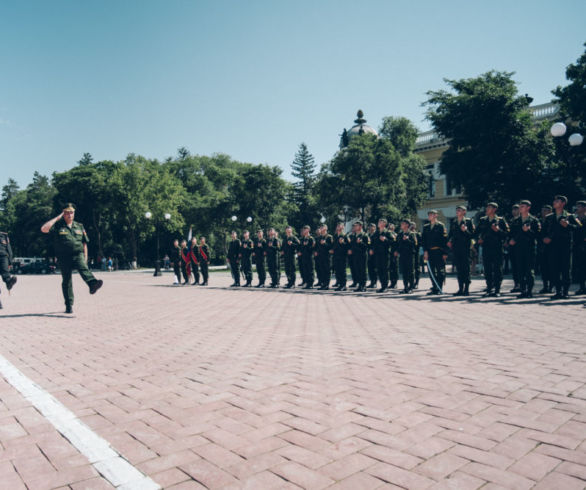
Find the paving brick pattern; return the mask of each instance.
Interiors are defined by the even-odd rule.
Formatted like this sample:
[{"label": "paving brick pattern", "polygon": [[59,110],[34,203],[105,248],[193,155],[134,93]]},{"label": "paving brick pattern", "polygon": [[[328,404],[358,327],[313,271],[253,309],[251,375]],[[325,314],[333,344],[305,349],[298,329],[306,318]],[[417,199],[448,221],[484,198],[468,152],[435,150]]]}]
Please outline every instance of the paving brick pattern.
[{"label": "paving brick pattern", "polygon": [[[586,328],[584,298],[555,303],[540,300],[428,298],[423,291],[410,296],[321,292],[230,289],[227,273],[213,273],[209,288],[170,286],[169,274],[157,279],[146,273],[104,273],[105,285],[96,296],[90,296],[79,278],[75,278],[76,303],[74,317],[64,316],[58,276],[21,276],[11,296],[1,293],[5,309],[0,311],[0,353],[73,412],[135,466],[167,489],[223,488],[236,489],[308,488],[312,489],[437,488],[585,489],[586,485]],[[39,488],[104,489],[112,486],[19,393],[0,377],[0,489]]]}]

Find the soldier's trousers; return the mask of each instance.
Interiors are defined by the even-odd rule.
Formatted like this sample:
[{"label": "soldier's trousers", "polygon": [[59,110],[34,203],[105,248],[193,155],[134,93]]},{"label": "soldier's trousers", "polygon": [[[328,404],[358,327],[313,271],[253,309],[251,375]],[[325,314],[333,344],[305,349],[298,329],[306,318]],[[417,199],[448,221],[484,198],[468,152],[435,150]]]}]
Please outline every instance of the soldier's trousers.
[{"label": "soldier's trousers", "polygon": [[389,263],[389,273],[390,287],[393,288],[395,287],[398,281],[399,276],[398,265],[398,261],[396,257],[395,257],[393,253],[391,253],[391,255]]},{"label": "soldier's trousers", "polygon": [[415,284],[418,284],[420,279],[421,270],[420,257],[419,253],[414,254],[414,272]]},{"label": "soldier's trousers", "polygon": [[401,254],[399,258],[399,265],[405,289],[412,289],[415,284],[414,264],[415,264],[414,256],[409,254]]},{"label": "soldier's trousers", "polygon": [[307,286],[313,286],[314,280],[314,268],[313,259],[311,255],[302,255],[301,260],[301,273],[303,281]]},{"label": "soldier's trousers", "polygon": [[389,261],[389,257],[386,251],[382,253],[375,254],[376,269],[376,273],[380,282],[381,288],[385,289],[388,287],[389,273],[388,267]]},{"label": "soldier's trousers", "polygon": [[[429,265],[437,283],[440,289],[444,287],[443,286],[445,281],[446,273],[445,261],[443,257],[444,252],[440,249],[433,249],[429,251],[428,256]],[[432,280],[432,289],[437,289],[435,285]]]},{"label": "soldier's trousers", "polygon": [[551,283],[555,288],[557,293],[563,293],[567,294],[570,286],[571,252],[569,246],[556,246],[552,244],[549,248],[549,257],[551,276]]},{"label": "soldier's trousers", "polygon": [[353,284],[358,284],[358,282],[355,269],[355,261],[353,255],[349,255],[349,266],[352,280]]},{"label": "soldier's trousers", "polygon": [[231,274],[235,285],[240,285],[240,265],[237,259],[233,258],[231,259],[230,260],[230,266]]},{"label": "soldier's trousers", "polygon": [[6,256],[0,256],[0,272],[2,279],[6,284],[11,277],[11,273],[10,275],[9,268],[8,257]]},{"label": "soldier's trousers", "polygon": [[173,268],[175,277],[177,278],[177,282],[180,283],[181,281],[181,267],[180,263],[176,262],[173,262]]},{"label": "soldier's trousers", "polygon": [[246,283],[250,284],[252,281],[252,268],[251,259],[250,257],[246,258],[243,257],[241,265],[242,271],[245,277]]},{"label": "soldier's trousers", "polygon": [[302,280],[302,284],[306,282],[303,270],[302,260],[302,256],[297,255],[297,266]]},{"label": "soldier's trousers", "polygon": [[487,289],[491,290],[500,291],[503,275],[503,257],[502,253],[488,253],[483,250],[483,265]]},{"label": "soldier's trousers", "polygon": [[334,271],[335,275],[336,283],[339,287],[345,287],[347,279],[346,278],[346,255],[341,255],[339,256],[334,256],[333,263]]},{"label": "soldier's trousers", "polygon": [[550,246],[544,244],[540,250],[539,256],[541,275],[544,287],[544,288],[552,287],[551,280],[551,271],[549,255],[550,255]]},{"label": "soldier's trousers", "polygon": [[285,272],[287,279],[287,285],[291,286],[295,284],[296,279],[295,260],[295,256],[291,255],[292,256],[284,255],[284,264]]},{"label": "soldier's trousers", "polygon": [[[199,283],[200,278],[199,267],[199,262],[193,262],[192,260],[191,265],[191,273],[193,274],[195,283]],[[202,272],[203,275],[203,270]],[[189,278],[188,281],[189,283]],[[203,269],[203,265],[202,268]]]},{"label": "soldier's trousers", "polygon": [[[183,260],[181,263],[181,272],[185,283],[189,283],[190,278],[187,272],[187,265]],[[181,282],[181,280],[179,277],[179,282]]]},{"label": "soldier's trousers", "polygon": [[[209,276],[209,264],[205,261],[202,260],[199,265],[200,265],[201,272],[203,283],[207,284]],[[198,281],[199,277],[198,278],[197,276],[196,281]]]},{"label": "soldier's trousers", "polygon": [[273,258],[267,258],[267,264],[268,268],[271,279],[271,285],[278,285],[280,281],[280,273],[279,260],[277,256]]},{"label": "soldier's trousers", "polygon": [[516,245],[514,246],[509,246],[509,253],[511,265],[511,269],[514,285],[519,285],[521,280],[520,277],[519,258],[520,256],[517,249],[520,247]]},{"label": "soldier's trousers", "polygon": [[457,277],[460,291],[470,284],[470,248],[454,248],[453,260],[456,267],[457,273]]},{"label": "soldier's trousers", "polygon": [[356,253],[352,253],[352,260],[354,264],[354,274],[353,279],[360,287],[364,287],[366,284],[367,276],[366,278],[367,268],[367,258],[366,254]]},{"label": "soldier's trousers", "polygon": [[315,263],[318,280],[320,285],[324,286],[329,287],[330,282],[331,278],[331,263],[329,255],[324,256],[320,256],[316,257]]},{"label": "soldier's trousers", "polygon": [[586,286],[586,247],[582,246],[577,248],[575,255],[575,259],[576,275],[576,280],[580,285],[580,289],[584,289]]},{"label": "soldier's trousers", "polygon": [[535,251],[528,248],[523,248],[518,244],[514,247],[515,259],[517,265],[519,285],[522,292],[532,292],[534,285]]},{"label": "soldier's trousers", "polygon": [[256,269],[259,281],[259,284],[264,284],[266,280],[266,273],[264,257],[262,260],[258,260],[254,263],[256,263]]},{"label": "soldier's trousers", "polygon": [[65,302],[65,306],[73,306],[74,300],[74,296],[72,284],[72,274],[73,270],[77,270],[85,283],[89,286],[97,280],[87,266],[83,253],[81,253],[68,256],[58,258],[58,262],[62,278],[62,290]]},{"label": "soldier's trousers", "polygon": [[371,283],[376,284],[377,280],[377,272],[376,259],[374,254],[372,255],[369,253],[367,261],[368,274],[368,278]]}]

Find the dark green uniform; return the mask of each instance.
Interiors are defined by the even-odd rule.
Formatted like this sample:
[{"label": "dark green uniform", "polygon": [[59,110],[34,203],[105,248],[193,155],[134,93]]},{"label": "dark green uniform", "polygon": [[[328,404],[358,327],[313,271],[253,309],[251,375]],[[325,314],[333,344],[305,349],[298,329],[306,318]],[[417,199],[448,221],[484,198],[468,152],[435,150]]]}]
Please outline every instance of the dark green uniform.
[{"label": "dark green uniform", "polygon": [[[552,283],[556,290],[556,297],[567,297],[570,285],[571,253],[572,233],[581,228],[581,224],[574,215],[564,210],[559,216],[554,212],[546,217],[544,226],[545,230],[544,236],[552,239],[548,247]],[[564,227],[561,223],[562,219],[567,222],[567,226]]]},{"label": "dark green uniform", "polygon": [[5,283],[9,283],[12,277],[9,271],[9,267],[12,262],[12,251],[8,234],[4,232],[0,232],[0,272],[2,279]]},{"label": "dark green uniform", "polygon": [[246,281],[245,286],[250,286],[252,281],[252,270],[251,257],[253,250],[253,241],[250,239],[242,239],[241,246],[239,256],[241,260],[241,267]]},{"label": "dark green uniform", "polygon": [[380,283],[380,293],[387,289],[389,281],[389,266],[391,249],[395,239],[390,231],[386,230],[382,231],[378,230],[370,237],[374,260],[375,260],[376,274]]},{"label": "dark green uniform", "polygon": [[445,225],[441,222],[437,221],[433,226],[429,223],[424,224],[422,235],[422,245],[428,256],[428,263],[437,283],[432,285],[432,292],[439,293],[438,287],[443,288],[446,275],[445,261],[443,256],[447,254],[447,231]]},{"label": "dark green uniform", "polygon": [[586,294],[586,215],[582,216],[575,216],[580,222],[582,226],[574,231],[573,243],[574,245],[574,257],[575,263],[576,279],[579,284],[579,289],[575,294]]},{"label": "dark green uniform", "polygon": [[[468,295],[470,282],[470,262],[471,244],[475,231],[475,227],[471,219],[465,218],[460,221],[456,218],[451,223],[448,239],[452,245],[453,259],[457,271],[458,287],[459,285],[458,293]],[[465,225],[465,230],[461,229]]]},{"label": "dark green uniform", "polygon": [[538,262],[543,284],[543,288],[538,292],[541,294],[551,293],[553,289],[553,284],[551,280],[551,268],[549,263],[550,249],[550,244],[546,244],[542,241],[545,237],[545,219],[540,219],[541,231],[537,241],[537,264]]},{"label": "dark green uniform", "polygon": [[[483,266],[487,288],[487,294],[499,294],[503,276],[503,243],[509,232],[509,228],[504,218],[495,215],[491,220],[488,216],[483,216],[479,221],[477,229],[478,240],[482,240],[482,252]],[[495,231],[491,226],[497,225],[499,229]]]},{"label": "dark green uniform", "polygon": [[211,256],[210,255],[210,251],[208,245],[204,244],[197,247],[198,253],[198,260],[202,276],[204,286],[208,284],[209,274],[209,264]]},{"label": "dark green uniform", "polygon": [[279,286],[280,278],[280,258],[281,242],[277,237],[267,239],[267,264],[269,272],[271,279],[271,287],[275,288]]},{"label": "dark green uniform", "polygon": [[358,286],[357,290],[364,291],[366,288],[367,258],[370,241],[367,233],[363,231],[351,235],[350,241],[351,259],[354,265],[354,269],[355,277],[352,277]]},{"label": "dark green uniform", "polygon": [[[355,269],[354,261],[351,255],[350,254],[348,260],[352,281],[352,285],[351,283],[350,287],[355,287],[358,283],[356,274]],[[351,247],[350,245],[355,234],[352,230],[351,232],[350,232],[346,235],[346,239],[348,243],[348,254],[350,251]]]},{"label": "dark green uniform", "polygon": [[420,279],[421,272],[422,262],[422,257],[421,253],[422,247],[422,233],[418,231],[412,230],[415,233],[417,241],[417,250],[414,258],[415,264],[415,288],[417,290]]},{"label": "dark green uniform", "polygon": [[403,293],[409,293],[415,288],[415,258],[418,252],[419,245],[418,245],[416,233],[409,231],[405,232],[401,231],[397,234],[396,241],[395,250],[399,255],[399,259],[398,261],[404,285]]},{"label": "dark green uniform", "polygon": [[266,279],[265,258],[267,254],[267,244],[264,238],[261,239],[257,237],[254,241],[254,252],[253,250],[254,261],[259,281],[257,287],[261,287],[264,286]]},{"label": "dark green uniform", "polygon": [[375,288],[378,278],[378,273],[376,265],[376,258],[374,254],[373,241],[373,237],[376,231],[372,233],[368,233],[370,243],[368,251],[367,263],[368,277],[369,283],[368,288]]},{"label": "dark green uniform", "polygon": [[531,297],[534,284],[534,273],[536,253],[536,243],[541,234],[541,225],[538,219],[530,214],[524,221],[523,216],[518,216],[511,221],[510,230],[510,238],[515,241],[515,245],[513,245],[511,251],[516,255],[515,259],[520,290],[523,297]]},{"label": "dark green uniform", "polygon": [[284,263],[285,271],[287,278],[287,283],[286,287],[290,288],[295,286],[296,276],[296,268],[295,266],[296,256],[300,243],[299,239],[296,236],[292,235],[288,237],[286,235],[282,243],[282,254]]},{"label": "dark green uniform", "polygon": [[395,288],[399,279],[399,275],[398,258],[394,254],[395,251],[397,251],[396,248],[397,243],[396,240],[397,234],[393,231],[389,230],[389,231],[393,237],[393,244],[391,247],[389,264],[388,269],[389,267],[389,279],[390,283],[389,287],[393,289]]},{"label": "dark green uniform", "polygon": [[232,286],[240,286],[240,260],[239,253],[240,255],[241,244],[240,240],[236,238],[230,242],[228,250],[227,257],[229,261],[231,272],[232,277],[234,282]]},{"label": "dark green uniform", "polygon": [[333,245],[333,237],[329,234],[321,235],[316,238],[315,259],[315,265],[319,284],[321,289],[328,289],[330,284],[331,276],[331,252]]},{"label": "dark green uniform", "polygon": [[74,296],[72,284],[72,271],[77,270],[86,284],[91,287],[97,280],[88,268],[84,255],[84,244],[90,243],[82,224],[74,221],[68,226],[63,219],[59,219],[53,226],[50,231],[53,237],[55,244],[55,251],[62,277],[62,289],[66,308],[72,308],[74,301]]},{"label": "dark green uniform", "polygon": [[301,271],[300,271],[305,288],[313,288],[314,276],[314,267],[313,254],[315,247],[315,239],[310,235],[301,238],[299,250],[301,254]]},{"label": "dark green uniform", "polygon": [[336,288],[340,290],[344,289],[346,286],[346,268],[348,253],[347,255],[348,247],[348,243],[345,233],[338,234],[336,233],[333,237],[332,249],[333,253],[333,266],[336,282]]},{"label": "dark green uniform", "polygon": [[181,262],[182,264],[181,250],[179,246],[175,247],[174,245],[170,254],[170,258],[172,263],[175,277],[176,277],[177,283],[181,284]]},{"label": "dark green uniform", "polygon": [[189,253],[190,263],[189,261],[190,269],[190,274],[187,275],[193,274],[194,278],[194,285],[200,284],[200,273],[201,259],[199,251],[199,247],[196,242],[196,244],[189,243],[190,248]]}]

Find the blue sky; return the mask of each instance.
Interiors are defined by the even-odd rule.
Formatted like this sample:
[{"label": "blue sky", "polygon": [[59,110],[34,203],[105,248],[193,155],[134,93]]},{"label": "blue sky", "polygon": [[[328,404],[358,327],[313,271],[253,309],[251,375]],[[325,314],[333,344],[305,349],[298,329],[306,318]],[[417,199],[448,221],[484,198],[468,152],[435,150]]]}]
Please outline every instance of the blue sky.
[{"label": "blue sky", "polygon": [[565,82],[565,67],[581,55],[586,37],[586,1],[480,1],[316,0],[216,0],[212,1],[162,0],[43,1],[0,2],[0,187],[12,176],[23,186],[28,185],[35,169],[46,175],[73,167],[84,152],[90,152],[96,160],[121,160],[130,152],[161,159],[174,155],[181,145],[198,154],[227,153],[237,160],[281,166],[288,178],[290,164],[301,142],[307,143],[318,164],[328,161],[336,150],[342,128],[351,126],[357,109],[363,109],[370,125],[378,127],[384,116],[407,116],[422,130],[429,128],[422,106],[426,91],[444,88],[443,78],[473,77],[492,69],[515,72],[520,91],[532,95],[535,104],[550,101],[552,88]]}]

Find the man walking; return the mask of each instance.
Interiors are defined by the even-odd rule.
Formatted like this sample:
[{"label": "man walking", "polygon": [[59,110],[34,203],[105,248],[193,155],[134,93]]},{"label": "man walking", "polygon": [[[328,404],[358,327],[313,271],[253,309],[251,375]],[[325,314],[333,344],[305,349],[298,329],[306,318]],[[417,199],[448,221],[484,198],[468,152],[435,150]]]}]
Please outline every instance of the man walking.
[{"label": "man walking", "polygon": [[282,243],[282,247],[281,254],[283,257],[285,272],[287,279],[286,289],[294,288],[296,279],[295,264],[296,256],[300,242],[298,238],[293,235],[292,228],[291,226],[287,226],[285,230],[285,237]]},{"label": "man walking", "polygon": [[482,246],[482,255],[484,272],[487,288],[485,296],[490,297],[499,297],[503,274],[503,244],[509,232],[509,228],[504,218],[497,216],[498,204],[494,202],[489,202],[486,207],[486,215],[480,219],[477,230],[478,240],[478,244]]},{"label": "man walking", "polygon": [[431,271],[437,284],[433,284],[431,290],[428,294],[435,295],[439,294],[445,281],[446,274],[445,267],[447,256],[447,232],[444,224],[437,220],[438,211],[431,209],[428,213],[428,218],[429,222],[425,224],[423,228],[422,237],[424,252],[424,260],[428,262]]}]

